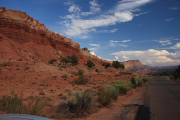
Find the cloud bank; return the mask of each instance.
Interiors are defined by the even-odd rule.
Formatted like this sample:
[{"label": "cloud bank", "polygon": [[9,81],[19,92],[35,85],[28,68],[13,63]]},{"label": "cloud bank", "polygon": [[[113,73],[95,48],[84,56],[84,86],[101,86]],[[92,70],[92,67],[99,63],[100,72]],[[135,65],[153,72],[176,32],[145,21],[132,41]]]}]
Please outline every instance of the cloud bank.
[{"label": "cloud bank", "polygon": [[172,65],[176,65],[180,64],[180,43],[177,43],[177,44],[169,48],[170,49],[175,49],[175,53],[170,53],[169,51],[165,50],[160,50],[150,49],[143,51],[121,51],[113,53],[110,54],[120,58],[121,61],[132,60],[130,59],[136,60],[140,60],[143,64],[147,65],[156,66],[163,66]]},{"label": "cloud bank", "polygon": [[[69,6],[68,12],[72,14],[61,17],[66,20],[60,23],[63,24],[66,26],[67,29],[64,33],[69,36],[75,36],[83,34],[88,34],[88,33],[93,31],[97,31],[96,28],[101,27],[103,27],[117,24],[123,22],[127,22],[133,20],[133,18],[137,15],[133,12],[139,11],[141,11],[137,8],[154,0],[123,0],[117,3],[117,4],[114,8],[103,14],[100,14],[101,10],[101,5],[96,2],[98,1],[93,0],[89,2],[90,6],[90,11],[86,12],[83,12],[79,6],[71,2],[66,2],[65,5]],[[83,19],[83,16],[96,15],[94,14],[98,14],[98,15],[89,19]],[[117,29],[113,29],[112,31],[104,31],[107,32],[112,33],[117,31]]]}]

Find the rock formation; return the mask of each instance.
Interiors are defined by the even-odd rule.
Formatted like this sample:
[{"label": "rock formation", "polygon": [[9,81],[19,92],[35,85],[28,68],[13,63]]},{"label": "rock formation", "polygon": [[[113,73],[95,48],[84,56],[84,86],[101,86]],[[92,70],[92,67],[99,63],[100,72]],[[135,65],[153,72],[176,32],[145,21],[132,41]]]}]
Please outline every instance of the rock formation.
[{"label": "rock formation", "polygon": [[69,48],[70,48],[77,52],[80,48],[80,46],[79,44],[74,42],[70,39],[63,36],[47,29],[46,28],[44,24],[40,24],[39,21],[35,20],[24,12],[23,12],[16,10],[11,10],[4,8],[1,7],[0,10],[0,33],[8,38],[13,40],[21,44],[23,44],[29,42],[33,42],[40,45],[49,45],[49,43],[52,47],[58,49],[56,50],[61,50],[67,54],[72,53],[66,49]]},{"label": "rock formation", "polygon": [[124,66],[125,64],[125,69],[128,70],[136,71],[145,70],[146,68],[146,66],[142,64],[139,60],[131,60],[123,62]]},{"label": "rock formation", "polygon": [[47,29],[44,24],[40,24],[38,20],[35,20],[24,12],[16,10],[10,10],[3,7],[0,7],[0,43],[1,41],[0,48],[0,58],[3,59],[8,59],[12,58],[16,59],[21,58],[29,60],[33,59],[37,60],[37,59],[41,61],[46,62],[52,59],[57,59],[61,57],[62,56],[70,56],[74,54],[81,58],[82,62],[88,61],[86,60],[88,59],[92,59],[96,63],[104,61],[98,57],[90,54],[88,51],[80,49],[80,45],[79,44],[74,42],[70,39],[63,36]]}]

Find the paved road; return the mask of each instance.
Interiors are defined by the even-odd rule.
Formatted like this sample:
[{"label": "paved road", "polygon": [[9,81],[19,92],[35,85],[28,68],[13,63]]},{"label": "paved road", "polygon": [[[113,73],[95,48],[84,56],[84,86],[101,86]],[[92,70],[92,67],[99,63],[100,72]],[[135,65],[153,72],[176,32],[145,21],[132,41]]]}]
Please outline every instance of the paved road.
[{"label": "paved road", "polygon": [[180,120],[180,85],[177,84],[167,79],[169,78],[166,77],[154,77],[151,82],[148,86],[144,101],[144,106],[142,105],[139,112],[140,116],[139,116],[138,120],[150,120],[148,119],[155,120]]}]

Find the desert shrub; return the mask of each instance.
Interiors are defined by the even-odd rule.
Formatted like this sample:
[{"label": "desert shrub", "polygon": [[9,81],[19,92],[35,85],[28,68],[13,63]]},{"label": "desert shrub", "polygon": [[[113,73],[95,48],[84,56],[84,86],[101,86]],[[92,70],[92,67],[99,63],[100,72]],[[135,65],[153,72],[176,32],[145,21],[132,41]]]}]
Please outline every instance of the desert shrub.
[{"label": "desert shrub", "polygon": [[23,59],[21,58],[16,61],[23,61]]},{"label": "desert shrub", "polygon": [[81,70],[81,68],[78,72],[79,75],[83,75],[84,74],[84,70]]},{"label": "desert shrub", "polygon": [[36,115],[40,115],[40,117],[43,113],[43,108],[45,107],[46,101],[44,101],[42,97],[37,96],[33,96],[35,97],[31,99],[27,106],[27,110],[28,108],[27,112],[28,110],[27,114]]},{"label": "desert shrub", "polygon": [[88,89],[85,90],[79,91],[78,91],[72,94],[71,98],[68,100],[60,103],[57,107],[57,112],[58,117],[72,118],[76,117],[85,116],[91,113],[92,112],[95,105],[95,98],[93,93],[92,90]]},{"label": "desert shrub", "polygon": [[119,94],[125,94],[130,90],[128,88],[122,85],[120,85],[116,84],[115,87],[119,90]]},{"label": "desert shrub", "polygon": [[133,76],[131,80],[132,85],[133,83],[134,88],[142,86],[144,82],[143,81],[141,78],[135,77]]},{"label": "desert shrub", "polygon": [[76,78],[74,82],[77,84],[87,84],[89,80],[88,79],[85,75],[80,75],[82,76],[79,76],[77,80]]},{"label": "desert shrub", "polygon": [[79,63],[79,59],[78,56],[74,55],[70,56],[67,57],[70,59],[73,66],[76,65],[80,64]]},{"label": "desert shrub", "polygon": [[138,87],[143,86],[143,80],[141,78],[137,78],[138,83]]},{"label": "desert shrub", "polygon": [[134,88],[138,87],[138,83],[137,78],[133,76],[131,80],[132,85],[133,83]]},{"label": "desert shrub", "polygon": [[111,94],[111,98],[113,99],[117,99],[118,97],[118,89],[116,87],[112,86],[108,86],[107,88],[108,90]]},{"label": "desert shrub", "polygon": [[97,69],[94,71],[99,73],[100,72],[99,69]]},{"label": "desert shrub", "polygon": [[110,104],[112,100],[111,96],[111,92],[105,87],[101,87],[99,93],[98,94],[98,98],[97,99],[100,104],[106,106]]},{"label": "desert shrub", "polygon": [[13,94],[10,96],[3,96],[0,100],[0,108],[4,111],[8,113],[23,113],[23,110],[28,108],[24,108],[27,107],[23,104],[23,100],[21,95],[20,98],[17,94]]},{"label": "desert shrub", "polygon": [[58,60],[55,59],[51,59],[53,60],[49,61],[50,64],[52,64]]},{"label": "desert shrub", "polygon": [[146,83],[150,80],[150,77],[147,76],[147,77],[142,78],[143,82]]},{"label": "desert shrub", "polygon": [[109,63],[104,62],[103,64],[102,62],[102,66],[105,66],[106,69],[112,65]]},{"label": "desert shrub", "polygon": [[94,62],[90,60],[89,59],[86,65],[90,68],[93,68],[91,67],[95,66]]},{"label": "desert shrub", "polygon": [[114,85],[119,91],[119,94],[126,94],[133,86],[131,82],[127,81],[121,81],[119,80],[115,82]]},{"label": "desert shrub", "polygon": [[6,112],[7,113],[25,114],[38,115],[42,115],[43,111],[42,110],[44,107],[44,103],[40,97],[37,97],[33,99],[28,102],[28,105],[25,105],[23,102],[23,95],[19,96],[17,94],[13,93],[12,92],[11,96],[6,96],[8,95],[3,96],[0,100],[0,109]]},{"label": "desert shrub", "polygon": [[125,68],[124,64],[121,64],[121,63],[117,61],[113,61],[112,66],[117,69],[120,68],[124,69]]},{"label": "desert shrub", "polygon": [[63,75],[60,77],[64,78],[68,78],[68,75]]},{"label": "desert shrub", "polygon": [[61,60],[61,62],[70,63],[71,62],[69,58],[66,57],[62,57]]}]

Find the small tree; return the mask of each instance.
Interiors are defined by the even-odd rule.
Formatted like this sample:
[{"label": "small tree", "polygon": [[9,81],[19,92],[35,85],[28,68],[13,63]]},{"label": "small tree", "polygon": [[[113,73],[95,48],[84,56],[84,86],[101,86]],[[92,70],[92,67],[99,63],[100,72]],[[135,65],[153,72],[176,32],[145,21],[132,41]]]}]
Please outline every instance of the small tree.
[{"label": "small tree", "polygon": [[93,68],[91,67],[95,66],[94,62],[90,60],[89,59],[86,65],[90,68]]},{"label": "small tree", "polygon": [[104,63],[106,62],[102,63],[102,66],[105,66],[106,69],[112,65],[109,63]]},{"label": "small tree", "polygon": [[124,64],[121,64],[121,63],[117,61],[113,61],[112,66],[117,69],[120,68],[124,69],[125,68]]}]

